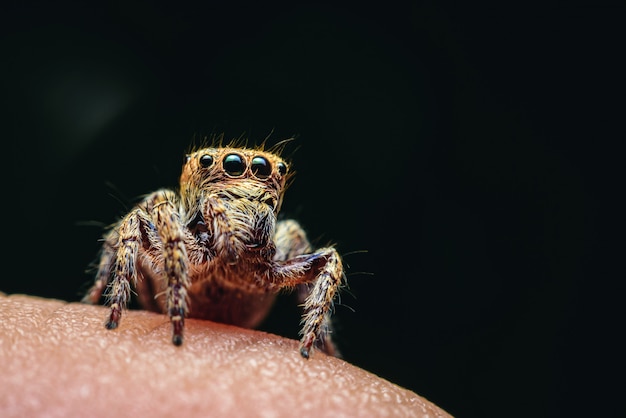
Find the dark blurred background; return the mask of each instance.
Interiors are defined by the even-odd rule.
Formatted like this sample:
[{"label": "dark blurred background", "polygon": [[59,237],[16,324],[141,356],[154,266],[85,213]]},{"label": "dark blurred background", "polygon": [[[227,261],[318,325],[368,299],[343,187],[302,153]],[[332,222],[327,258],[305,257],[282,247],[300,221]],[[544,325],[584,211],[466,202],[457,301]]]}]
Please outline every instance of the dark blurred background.
[{"label": "dark blurred background", "polygon": [[[31,3],[4,7],[1,32],[4,159],[7,172],[4,205],[4,268],[0,290],[78,301],[93,277],[84,271],[96,259],[102,228],[127,211],[139,196],[161,187],[176,187],[182,159],[192,140],[222,133],[228,138],[246,136],[253,145],[269,136],[269,144],[296,135],[287,151],[298,174],[285,199],[284,213],[299,220],[317,245],[335,243],[348,264],[349,288],[336,308],[337,340],[345,360],[424,396],[458,417],[542,416],[623,415],[622,343],[624,269],[615,274],[611,264],[624,258],[618,228],[623,215],[610,198],[624,194],[619,175],[623,155],[615,145],[624,139],[624,8],[527,7],[498,9],[449,7],[439,2],[376,3],[347,7],[326,3],[272,7],[265,4],[122,1],[91,4]],[[299,318],[293,299],[284,296],[262,329],[296,338]]]}]

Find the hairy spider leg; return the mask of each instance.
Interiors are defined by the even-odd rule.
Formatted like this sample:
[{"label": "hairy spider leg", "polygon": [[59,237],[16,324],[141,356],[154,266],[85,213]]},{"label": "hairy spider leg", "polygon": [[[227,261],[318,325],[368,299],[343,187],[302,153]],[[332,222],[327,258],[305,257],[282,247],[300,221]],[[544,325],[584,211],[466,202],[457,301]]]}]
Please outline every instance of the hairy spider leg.
[{"label": "hairy spider leg", "polygon": [[[137,256],[142,239],[141,225],[147,223],[146,214],[138,208],[128,214],[119,225],[118,229],[111,232],[106,242],[116,241],[111,247],[115,252],[113,265],[107,262],[100,265],[101,269],[96,276],[100,278],[106,275],[110,278],[105,294],[110,311],[109,317],[105,324],[106,328],[111,329],[117,328],[124,309],[130,298],[130,281],[136,281],[136,264]],[[97,285],[101,286],[103,279],[98,279]]]},{"label": "hairy spider leg", "polygon": [[117,328],[124,310],[130,298],[131,283],[136,286],[138,255],[142,247],[151,252],[158,252],[157,260],[162,260],[164,273],[168,281],[166,296],[167,312],[173,327],[172,340],[175,345],[182,345],[183,337],[184,318],[187,312],[186,290],[189,284],[187,258],[184,242],[184,232],[176,206],[177,197],[173,191],[161,190],[148,195],[137,207],[120,221],[117,227],[108,234],[105,241],[104,248],[95,282],[84,298],[84,302],[95,304],[104,292],[111,312],[104,326],[109,329]]},{"label": "hairy spider leg", "polygon": [[166,309],[172,325],[172,342],[176,345],[182,345],[183,339],[184,319],[188,311],[187,290],[190,284],[188,273],[188,259],[185,244],[185,234],[179,213],[176,208],[177,197],[174,192],[167,190],[156,193],[155,202],[151,209],[155,227],[161,242],[163,254],[163,263],[164,273],[168,282],[168,287],[166,293]]},{"label": "hairy spider leg", "polygon": [[[306,311],[301,324],[307,324],[301,332],[304,337],[302,341],[301,354],[308,359],[310,349],[313,344],[319,349],[329,355],[340,357],[340,353],[331,338],[332,330],[330,315],[332,308],[332,301],[343,277],[343,272],[340,259],[337,255],[335,260],[339,260],[339,264],[334,260],[335,265],[329,267],[331,273],[318,273],[311,282],[298,284],[296,291],[299,304]],[[277,222],[275,236],[276,250],[275,261],[286,261],[295,257],[308,254],[313,257],[311,245],[304,230],[295,220],[288,219]],[[331,294],[320,297],[321,295],[311,296],[314,289],[319,293],[322,286]],[[314,288],[313,284],[319,277],[327,280],[327,284]],[[325,306],[326,297],[331,299],[330,305]],[[332,249],[327,249],[329,253],[332,253]],[[320,316],[323,311],[327,312]],[[338,282],[336,277],[340,277]]]}]

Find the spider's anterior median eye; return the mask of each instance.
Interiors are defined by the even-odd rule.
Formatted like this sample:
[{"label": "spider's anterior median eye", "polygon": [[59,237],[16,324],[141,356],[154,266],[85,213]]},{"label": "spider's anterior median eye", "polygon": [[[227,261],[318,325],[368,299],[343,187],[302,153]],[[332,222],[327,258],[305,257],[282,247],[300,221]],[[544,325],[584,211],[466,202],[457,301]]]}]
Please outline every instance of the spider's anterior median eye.
[{"label": "spider's anterior median eye", "polygon": [[263,157],[257,156],[252,159],[251,166],[252,173],[257,177],[261,179],[267,178],[271,173],[271,166],[268,160]]},{"label": "spider's anterior median eye", "polygon": [[211,155],[205,154],[200,157],[199,161],[202,167],[206,167],[204,168],[211,166],[213,162],[213,158]]},{"label": "spider's anterior median eye", "polygon": [[287,172],[287,166],[285,163],[281,162],[280,161],[277,165],[278,170],[280,174],[281,175],[285,175]]},{"label": "spider's anterior median eye", "polygon": [[236,154],[228,154],[223,161],[223,167],[227,174],[234,176],[238,176],[242,175],[245,170],[245,163],[242,157]]}]

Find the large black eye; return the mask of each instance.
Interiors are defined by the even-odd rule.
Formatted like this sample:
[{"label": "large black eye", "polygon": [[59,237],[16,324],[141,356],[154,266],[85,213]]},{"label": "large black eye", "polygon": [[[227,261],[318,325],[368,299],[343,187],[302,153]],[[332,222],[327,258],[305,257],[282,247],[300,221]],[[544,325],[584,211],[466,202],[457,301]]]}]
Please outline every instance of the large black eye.
[{"label": "large black eye", "polygon": [[280,161],[277,165],[278,170],[280,174],[281,175],[285,175],[287,172],[287,167],[285,163],[281,162]]},{"label": "large black eye", "polygon": [[263,157],[257,156],[252,159],[251,166],[252,173],[257,177],[263,179],[268,178],[271,173],[271,166],[268,160]]},{"label": "large black eye", "polygon": [[227,174],[234,176],[238,176],[242,175],[245,170],[245,163],[243,159],[240,155],[234,154],[229,154],[224,158],[223,163],[223,167]]},{"label": "large black eye", "polygon": [[200,157],[199,161],[202,167],[206,167],[204,168],[211,166],[213,162],[213,158],[211,155],[205,154]]}]

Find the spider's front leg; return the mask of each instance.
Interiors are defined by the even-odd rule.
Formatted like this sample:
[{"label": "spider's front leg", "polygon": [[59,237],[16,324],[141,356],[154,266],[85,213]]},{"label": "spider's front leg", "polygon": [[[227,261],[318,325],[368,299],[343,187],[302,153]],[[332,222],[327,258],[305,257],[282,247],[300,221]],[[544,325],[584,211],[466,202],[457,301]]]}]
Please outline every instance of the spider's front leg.
[{"label": "spider's front leg", "polygon": [[[185,231],[176,208],[176,196],[173,191],[163,190],[151,194],[122,219],[106,238],[95,282],[82,301],[95,304],[106,289],[107,303],[111,310],[105,325],[109,330],[117,327],[130,296],[131,282],[135,287],[137,278],[137,261],[140,253],[144,251],[145,259],[153,261],[146,267],[154,268],[157,274],[164,274],[168,284],[166,295],[166,308],[173,327],[172,341],[177,345],[182,344],[183,336],[184,318],[187,312],[186,290],[189,284],[187,255],[184,241]],[[162,262],[162,268],[157,264]]]},{"label": "spider's front leg", "polygon": [[161,198],[152,206],[152,217],[162,245],[164,273],[167,279],[168,285],[166,296],[166,310],[172,325],[172,342],[176,345],[181,345],[183,341],[184,319],[188,311],[187,290],[190,284],[188,274],[188,257],[185,242],[185,229],[181,219],[181,215],[176,208],[176,195],[170,191],[164,191],[160,193]]},{"label": "spider's front leg", "polygon": [[335,347],[329,334],[331,329],[330,318],[334,299],[345,277],[341,258],[338,252],[332,247],[322,248],[310,254],[305,254],[312,250],[304,232],[297,222],[290,220],[277,223],[275,240],[277,252],[275,257],[274,276],[278,281],[274,283],[279,286],[298,286],[304,310],[302,322],[300,353],[305,358],[309,358],[312,348],[317,343],[321,344],[320,348],[328,354],[338,356],[338,352]]},{"label": "spider's front leg", "polygon": [[330,247],[319,249],[314,253],[303,257],[310,259],[312,263],[312,267],[310,271],[314,273],[315,277],[312,288],[304,303],[303,327],[301,331],[302,337],[300,347],[300,353],[304,358],[308,358],[312,345],[319,340],[324,344],[327,353],[336,354],[334,346],[328,333],[330,329],[330,317],[334,299],[344,277],[343,267],[341,258],[336,249]]}]

